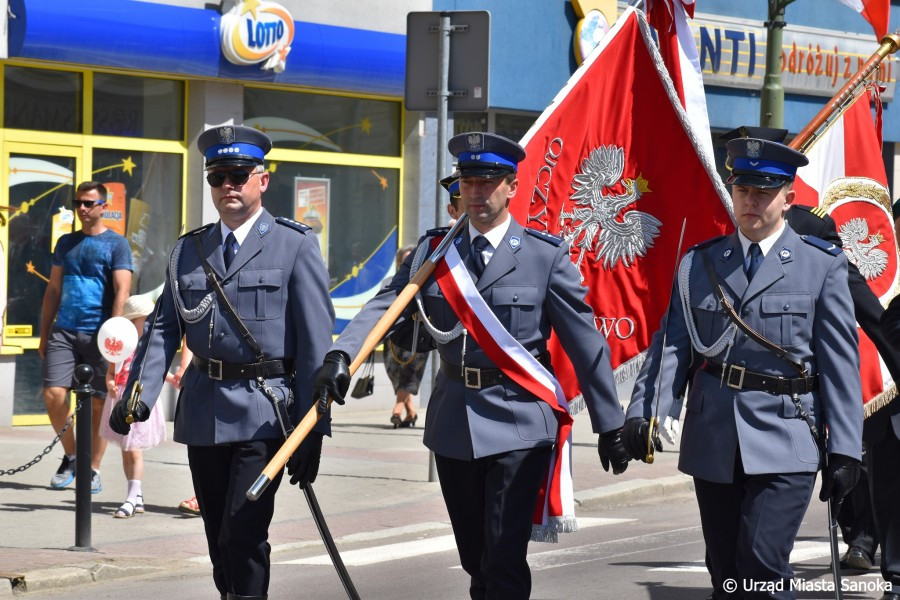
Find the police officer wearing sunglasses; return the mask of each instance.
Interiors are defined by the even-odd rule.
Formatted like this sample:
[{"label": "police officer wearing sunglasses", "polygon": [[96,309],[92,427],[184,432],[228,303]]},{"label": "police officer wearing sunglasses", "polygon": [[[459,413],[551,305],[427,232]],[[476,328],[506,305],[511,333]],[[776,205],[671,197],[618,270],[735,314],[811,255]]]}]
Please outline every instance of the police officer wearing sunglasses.
[{"label": "police officer wearing sunglasses", "polygon": [[[334,314],[328,291],[329,277],[316,239],[307,226],[281,217],[273,217],[261,204],[271,176],[262,167],[272,141],[257,129],[240,126],[221,126],[206,130],[197,141],[205,160],[210,194],[221,219],[182,236],[172,252],[165,288],[140,343],[123,399],[111,413],[110,426],[119,433],[128,433],[128,417],[142,421],[148,417],[183,336],[195,357],[184,375],[175,418],[174,440],[188,445],[188,459],[207,538],[215,585],[223,599],[266,598],[270,574],[268,533],[281,474],[272,481],[269,491],[253,503],[244,495],[302,415],[310,409],[313,375],[330,345]],[[292,482],[303,486],[316,479],[323,434],[330,434],[329,418],[322,419],[291,461]],[[139,400],[129,402],[140,381],[142,388]]]}]

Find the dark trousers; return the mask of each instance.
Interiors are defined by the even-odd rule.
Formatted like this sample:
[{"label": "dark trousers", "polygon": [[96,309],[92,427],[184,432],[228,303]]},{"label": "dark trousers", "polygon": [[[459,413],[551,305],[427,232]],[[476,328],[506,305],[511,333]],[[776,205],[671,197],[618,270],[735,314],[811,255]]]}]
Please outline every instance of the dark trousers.
[{"label": "dark trousers", "polygon": [[273,480],[263,495],[256,501],[247,500],[246,493],[281,445],[281,439],[268,439],[212,446],[188,446],[188,456],[194,488],[202,515],[210,555],[213,566],[213,577],[218,590],[222,596],[229,593],[242,596],[266,596],[268,588],[270,572],[268,530],[274,511],[274,497],[281,480],[281,472]]},{"label": "dark trousers", "polygon": [[[714,598],[796,598],[795,593],[789,589],[793,574],[789,562],[790,552],[807,509],[814,485],[815,473],[745,475],[738,454],[733,482],[728,484],[716,483],[696,478],[694,480],[706,550],[708,566],[715,590]],[[774,582],[783,581],[784,591],[769,592],[744,590],[755,582]],[[737,583],[737,592],[731,595],[724,593],[723,584],[728,579]]]},{"label": "dark trousers", "polygon": [[869,477],[864,463],[858,482],[851,491],[844,499],[837,517],[844,541],[850,547],[860,547],[872,560],[877,547],[874,518],[870,492]]},{"label": "dark trousers", "polygon": [[551,446],[546,446],[533,449],[514,451],[468,461],[458,460],[436,455],[435,460],[441,486],[463,568],[471,576],[470,597],[476,600],[528,600],[531,589],[531,577],[526,558],[532,527],[532,517],[540,488],[547,475]]},{"label": "dark trousers", "polygon": [[900,590],[900,476],[898,476],[898,464],[900,464],[900,444],[892,429],[888,428],[885,436],[879,441],[867,445],[867,457],[871,495],[874,508],[876,529],[881,550],[881,570],[884,580],[892,583],[894,592]]}]

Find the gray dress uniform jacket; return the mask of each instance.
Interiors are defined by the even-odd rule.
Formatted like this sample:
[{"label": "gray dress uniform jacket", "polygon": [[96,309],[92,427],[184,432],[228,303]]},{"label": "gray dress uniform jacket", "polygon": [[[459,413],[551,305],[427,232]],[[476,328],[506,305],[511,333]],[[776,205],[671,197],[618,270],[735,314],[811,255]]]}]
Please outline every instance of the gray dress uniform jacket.
[{"label": "gray dress uniform jacket", "polygon": [[[243,364],[256,362],[254,354],[216,298],[196,251],[194,237],[200,238],[203,253],[222,283],[226,295],[268,359],[294,358],[296,374],[293,380],[294,403],[291,414],[295,424],[312,405],[311,393],[314,374],[332,340],[334,312],[328,291],[329,278],[316,239],[305,225],[274,217],[264,208],[226,272],[224,263],[219,223],[206,226],[182,236],[172,255],[178,254],[175,273],[167,277],[164,290],[157,302],[155,322],[149,320],[136,352],[124,397],[128,399],[144,358],[142,401],[151,409],[156,401],[168,368],[185,333],[188,347],[199,357]],[[183,375],[175,417],[174,441],[200,446],[283,437],[272,402],[260,391],[255,380],[214,380],[191,364]],[[175,303],[176,292],[187,310],[194,309],[212,293],[213,304],[208,312],[194,324],[183,320]],[[290,396],[291,376],[278,376],[266,380],[284,399]],[[316,429],[330,435],[329,418],[323,418]],[[173,289],[172,280],[177,281],[178,290]]]},{"label": "gray dress uniform jacket", "polygon": [[[477,288],[505,328],[534,356],[544,353],[552,325],[572,361],[587,405],[595,433],[606,432],[623,426],[624,414],[618,400],[609,359],[608,345],[595,326],[593,312],[585,302],[585,292],[578,273],[569,256],[569,247],[557,238],[526,229],[514,220],[477,282]],[[548,405],[512,382],[478,389],[467,388],[464,383],[439,373],[428,406],[424,443],[437,454],[450,458],[469,460],[505,452],[554,444],[558,420]],[[389,284],[369,301],[332,347],[353,357],[358,353],[366,335],[408,282],[412,257],[410,256]],[[434,325],[444,331],[451,330],[458,320],[443,296],[435,279],[431,276],[422,288],[424,306]],[[472,338],[467,337],[464,362],[467,367],[497,368]],[[441,358],[453,366],[462,363],[463,336],[437,348]],[[471,245],[467,228],[460,236],[457,248],[464,263],[472,270]]]},{"label": "gray dress uniform jacket", "polygon": [[[699,253],[708,253],[726,297],[750,327],[802,359],[810,374],[819,375],[819,388],[800,397],[803,406],[814,419],[821,433],[827,423],[829,430],[828,452],[860,459],[863,422],[857,333],[847,277],[847,260],[840,250],[829,252],[809,242],[827,246],[816,238],[802,239],[787,225],[749,284],[744,270],[743,253],[737,232],[691,251],[693,261],[689,275],[690,305],[702,345],[710,347],[730,323],[716,297]],[[652,417],[661,357],[665,350],[659,398],[659,415],[667,415],[673,398],[690,374],[694,373],[687,401],[678,467],[687,474],[717,483],[732,483],[736,453],[739,449],[745,474],[816,472],[819,465],[819,452],[806,422],[799,416],[790,396],[748,389],[737,390],[697,367],[705,358],[693,349],[694,369],[691,369],[692,347],[679,294],[680,280],[670,302],[666,348],[662,349],[662,330],[655,333],[634,389],[627,417]],[[785,377],[797,377],[797,370],[738,331],[726,361],[752,371]],[[726,363],[725,351],[710,359],[717,364]]]}]

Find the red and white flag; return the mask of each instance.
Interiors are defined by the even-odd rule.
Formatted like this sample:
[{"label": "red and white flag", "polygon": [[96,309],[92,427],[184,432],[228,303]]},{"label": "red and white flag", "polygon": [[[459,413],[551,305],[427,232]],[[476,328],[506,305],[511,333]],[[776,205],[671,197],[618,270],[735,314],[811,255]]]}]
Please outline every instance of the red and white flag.
[{"label": "red and white flag", "polygon": [[[796,194],[795,202],[823,208],[834,220],[842,240],[845,254],[858,268],[875,295],[885,304],[890,301],[900,282],[897,249],[886,174],[882,158],[880,129],[873,120],[868,91],[854,103],[807,152],[810,164],[799,169],[794,187]],[[896,392],[892,377],[871,340],[858,328],[864,403],[867,416],[892,400]]]},{"label": "red and white flag", "polygon": [[872,26],[878,41],[880,41],[888,32],[890,10],[890,0],[837,0],[860,13]]},{"label": "red and white flag", "polygon": [[[683,252],[697,243],[733,229],[729,197],[712,163],[698,153],[698,136],[694,134],[665,69],[643,15],[629,7],[521,141],[528,155],[518,168],[519,188],[510,208],[514,216],[528,226],[562,236],[572,244],[572,259],[580,270],[598,326],[611,347],[611,362],[619,382],[639,371],[644,353],[668,305],[682,221],[687,218]],[[560,358],[560,347],[551,341],[554,369],[569,400],[579,394],[572,366]]]},{"label": "red and white flag", "polygon": [[706,100],[699,57],[695,40],[687,20],[688,17],[692,18],[697,0],[648,0],[647,9],[647,21],[656,30],[659,43],[659,50],[682,105],[685,109],[694,132],[698,135],[700,144],[710,161],[714,160]]}]

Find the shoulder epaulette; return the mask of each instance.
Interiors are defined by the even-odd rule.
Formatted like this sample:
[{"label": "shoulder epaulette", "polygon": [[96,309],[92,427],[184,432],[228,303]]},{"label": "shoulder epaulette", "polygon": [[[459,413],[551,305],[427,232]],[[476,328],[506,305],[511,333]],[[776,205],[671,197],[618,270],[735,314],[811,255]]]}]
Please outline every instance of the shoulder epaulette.
[{"label": "shoulder epaulette", "polygon": [[798,209],[803,210],[816,216],[823,220],[829,216],[827,212],[823,207],[819,206],[811,206],[799,204],[793,204],[791,209]]},{"label": "shoulder epaulette", "polygon": [[184,238],[195,235],[201,233],[214,226],[216,223],[209,223],[188,232],[180,236],[180,238]]},{"label": "shoulder epaulette", "polygon": [[449,227],[438,227],[426,231],[424,237],[429,238],[433,237],[444,236],[448,234],[451,228]]},{"label": "shoulder epaulette", "polygon": [[558,247],[562,245],[564,241],[562,238],[551,234],[545,231],[528,228],[525,228],[525,232],[530,235],[545,242],[546,242]]},{"label": "shoulder epaulette", "polygon": [[312,230],[311,227],[303,223],[284,217],[275,217],[275,221],[280,224],[305,234]]},{"label": "shoulder epaulette", "polygon": [[800,235],[800,237],[804,242],[832,255],[836,256],[842,253],[842,248],[834,244],[811,235]]},{"label": "shoulder epaulette", "polygon": [[708,247],[721,240],[728,236],[721,235],[716,237],[706,240],[695,245],[688,250],[689,251],[699,250]]}]

